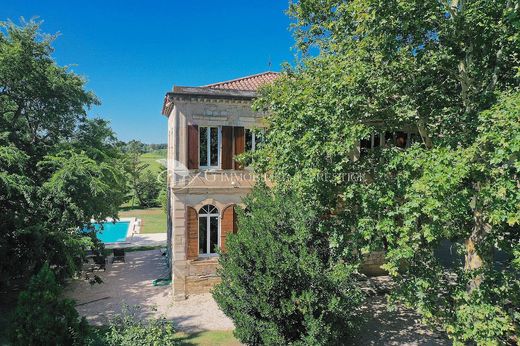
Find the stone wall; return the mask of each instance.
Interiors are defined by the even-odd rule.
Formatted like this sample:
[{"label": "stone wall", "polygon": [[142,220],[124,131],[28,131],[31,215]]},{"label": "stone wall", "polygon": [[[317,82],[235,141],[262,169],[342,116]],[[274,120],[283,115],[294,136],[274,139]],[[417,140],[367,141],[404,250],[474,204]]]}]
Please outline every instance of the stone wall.
[{"label": "stone wall", "polygon": [[210,292],[211,288],[216,284],[220,282],[220,279],[217,275],[218,261],[218,257],[213,257],[213,258],[194,260],[188,262],[188,275],[186,278],[186,295],[194,294],[198,294]]},{"label": "stone wall", "polygon": [[384,251],[377,251],[367,254],[364,259],[364,260],[360,266],[360,272],[368,276],[376,276],[387,275],[388,273],[380,267],[385,263],[385,255]]}]

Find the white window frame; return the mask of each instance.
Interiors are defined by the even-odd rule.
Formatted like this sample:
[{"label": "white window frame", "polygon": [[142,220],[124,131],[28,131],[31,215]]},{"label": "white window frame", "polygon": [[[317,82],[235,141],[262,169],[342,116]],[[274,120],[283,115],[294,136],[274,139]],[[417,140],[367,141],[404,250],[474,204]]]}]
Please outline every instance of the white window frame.
[{"label": "white window frame", "polygon": [[[384,137],[384,132],[372,132],[370,136],[370,148],[367,149],[370,150],[371,150],[375,148],[374,144],[376,135],[379,135],[379,147],[385,146],[384,145],[385,142]],[[363,141],[359,141],[358,147],[358,151],[361,152],[361,142]]]},{"label": "white window frame", "polygon": [[369,149],[373,149],[377,146],[373,145],[375,144],[375,136],[378,135],[379,135],[379,147],[383,146],[384,142],[384,133],[378,132],[372,132],[371,137],[371,148]]},{"label": "white window frame", "polygon": [[[263,128],[245,128],[244,139],[245,143],[244,148],[244,150],[246,150],[247,142],[247,131],[250,131],[252,135],[252,146],[251,150],[253,153],[256,149],[256,139],[257,131],[265,131],[265,129]],[[265,133],[264,135],[264,141],[265,139]]]},{"label": "white window frame", "polygon": [[198,211],[198,230],[197,235],[198,233],[197,247],[199,252],[200,250],[199,246],[200,242],[200,221],[201,217],[206,219],[206,249],[207,253],[198,253],[198,257],[213,257],[218,256],[218,253],[210,253],[211,248],[210,247],[210,221],[211,217],[217,217],[217,245],[219,249],[221,246],[221,223],[220,210],[216,206],[212,205],[217,211],[216,213],[202,214],[199,212],[207,205],[205,205]]},{"label": "white window frame", "polygon": [[[382,147],[386,145],[385,137],[385,133],[384,131],[382,132],[372,132],[370,138],[370,146],[369,150],[371,150],[375,148],[374,144],[376,135],[379,134],[379,147]],[[406,135],[406,147],[404,148],[410,148],[411,146],[411,138],[413,134],[417,134],[418,133],[407,131],[400,131],[405,133]],[[395,144],[395,132],[392,132],[392,143]],[[361,148],[361,140],[359,143],[359,151]]]},{"label": "white window frame", "polygon": [[[199,159],[199,169],[220,169],[221,165],[221,126],[199,126],[199,136],[198,141],[199,149],[198,153]],[[210,165],[201,166],[200,161],[200,156],[201,136],[200,128],[205,128],[207,129],[206,133],[207,137],[207,160]],[[217,165],[211,165],[210,159],[211,149],[210,143],[211,135],[210,128],[217,128],[217,136],[218,140],[217,147],[217,161],[218,159]]]}]

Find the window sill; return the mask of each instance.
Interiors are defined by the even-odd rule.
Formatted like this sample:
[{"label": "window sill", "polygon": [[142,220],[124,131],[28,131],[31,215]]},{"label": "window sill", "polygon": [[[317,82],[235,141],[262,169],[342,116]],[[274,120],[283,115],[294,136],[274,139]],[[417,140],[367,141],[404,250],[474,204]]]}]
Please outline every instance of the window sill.
[{"label": "window sill", "polygon": [[192,261],[193,264],[200,263],[214,262],[218,262],[219,256],[218,254],[214,254],[210,255],[199,255],[199,257],[197,259],[193,260]]}]

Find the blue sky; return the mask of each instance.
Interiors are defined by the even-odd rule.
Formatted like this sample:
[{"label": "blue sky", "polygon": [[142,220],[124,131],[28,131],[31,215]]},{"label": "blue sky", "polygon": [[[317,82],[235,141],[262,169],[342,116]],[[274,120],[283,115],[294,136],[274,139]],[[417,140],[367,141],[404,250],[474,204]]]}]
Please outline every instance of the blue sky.
[{"label": "blue sky", "polygon": [[282,62],[293,61],[293,49],[294,41],[289,30],[290,19],[284,14],[289,2],[282,0],[175,0],[171,1],[95,0],[82,1],[46,0],[0,0],[0,20],[10,19],[18,23],[21,16],[27,19],[38,16],[43,22],[42,31],[49,33],[61,33],[55,43],[55,58],[60,65],[72,65],[73,71],[88,78],[87,88],[93,91],[101,99],[102,105],[91,110],[88,114],[109,119],[120,140],[138,139],[148,143],[162,143],[166,141],[166,118],[160,114],[164,94],[175,85],[197,86],[262,72],[268,69],[268,61],[272,61],[272,70],[278,71]]}]

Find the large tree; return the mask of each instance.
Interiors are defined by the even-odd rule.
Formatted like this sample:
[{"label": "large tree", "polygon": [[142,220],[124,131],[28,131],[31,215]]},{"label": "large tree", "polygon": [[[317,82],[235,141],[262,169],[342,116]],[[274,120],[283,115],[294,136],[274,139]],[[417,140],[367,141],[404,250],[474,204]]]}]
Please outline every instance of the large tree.
[{"label": "large tree", "polygon": [[[518,116],[520,109],[518,102],[520,38],[519,1],[391,1],[301,0],[290,4],[298,46],[303,57],[294,68],[288,68],[282,78],[264,90],[256,106],[267,111],[269,128],[266,144],[253,155],[256,169],[270,171],[279,186],[298,191],[304,199],[344,222],[334,236],[334,244],[346,254],[383,249],[387,252],[387,268],[399,284],[399,298],[418,308],[427,320],[442,324],[455,341],[497,342],[509,340],[518,331],[518,246],[520,235]],[[374,150],[353,161],[359,141],[375,131],[396,131],[406,127],[417,129],[422,142],[405,151],[390,145]],[[435,254],[445,240],[450,240],[460,255],[446,265]],[[359,173],[366,178],[363,184],[350,180],[348,173]],[[504,260],[497,264],[497,252]]]},{"label": "large tree", "polygon": [[123,202],[126,187],[121,153],[116,146],[116,138],[105,120],[87,118],[85,110],[99,102],[92,93],[85,90],[85,80],[65,67],[58,66],[52,57],[53,49],[51,45],[54,37],[40,33],[38,23],[30,22],[21,27],[11,23],[2,23],[0,30],[0,268],[1,285],[16,277],[26,277],[34,273],[47,261],[60,277],[70,275],[80,268],[82,250],[96,241],[79,230],[92,219],[101,220],[108,216],[116,217],[119,205]]}]

